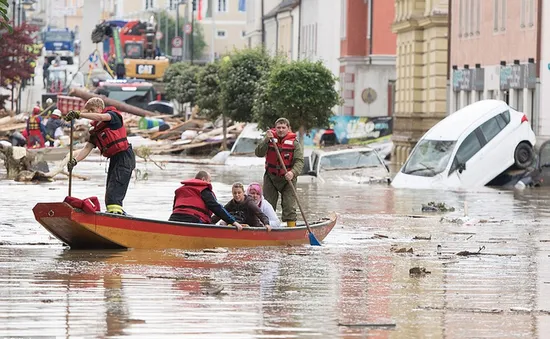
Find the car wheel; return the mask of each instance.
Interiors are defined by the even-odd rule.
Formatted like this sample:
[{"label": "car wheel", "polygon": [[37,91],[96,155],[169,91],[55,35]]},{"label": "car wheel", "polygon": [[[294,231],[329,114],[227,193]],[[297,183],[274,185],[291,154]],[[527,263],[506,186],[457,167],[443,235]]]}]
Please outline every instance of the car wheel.
[{"label": "car wheel", "polygon": [[520,169],[524,169],[530,166],[534,159],[534,152],[532,146],[525,142],[521,142],[515,149],[514,156],[515,166]]}]

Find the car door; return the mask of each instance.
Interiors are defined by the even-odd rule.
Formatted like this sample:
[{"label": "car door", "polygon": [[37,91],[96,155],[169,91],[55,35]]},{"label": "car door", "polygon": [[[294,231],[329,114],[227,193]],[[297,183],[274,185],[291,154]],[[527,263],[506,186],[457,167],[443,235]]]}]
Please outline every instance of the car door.
[{"label": "car door", "polygon": [[507,123],[502,116],[503,113],[488,120],[479,127],[484,144],[482,153],[484,154],[483,164],[487,165],[484,169],[482,176],[484,184],[486,184],[506,170],[513,164],[513,154],[516,145],[514,145],[516,138],[512,138],[509,133],[506,133],[502,130],[506,127]]},{"label": "car door", "polygon": [[479,166],[482,163],[483,155],[481,151],[483,146],[479,131],[477,128],[465,138],[459,146],[452,163],[449,173],[448,182],[460,182],[460,188],[469,188],[479,186],[478,182],[484,168]]}]

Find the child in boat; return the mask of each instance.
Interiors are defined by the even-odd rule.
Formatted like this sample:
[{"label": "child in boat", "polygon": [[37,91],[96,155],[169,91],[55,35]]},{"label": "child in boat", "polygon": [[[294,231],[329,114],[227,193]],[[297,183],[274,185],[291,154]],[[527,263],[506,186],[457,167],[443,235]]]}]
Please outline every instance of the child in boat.
[{"label": "child in boat", "polygon": [[256,182],[249,183],[246,193],[246,195],[250,197],[258,206],[263,213],[268,217],[269,221],[269,225],[272,227],[279,227],[281,223],[280,220],[276,214],[274,209],[272,205],[268,201],[264,199],[263,194],[262,188],[260,184]]},{"label": "child in boat", "polygon": [[[232,193],[233,199],[227,203],[224,207],[240,224],[247,224],[251,227],[266,227],[269,232],[271,229],[269,218],[265,215],[251,198],[245,195],[244,187],[242,183],[234,183],[232,186]],[[215,223],[220,220],[217,216],[212,216],[212,222]]]}]

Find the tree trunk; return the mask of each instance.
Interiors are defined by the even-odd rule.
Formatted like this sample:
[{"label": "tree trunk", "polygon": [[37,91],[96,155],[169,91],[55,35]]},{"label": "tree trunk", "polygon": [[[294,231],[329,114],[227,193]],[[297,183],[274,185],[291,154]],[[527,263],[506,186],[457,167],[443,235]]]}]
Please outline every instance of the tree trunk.
[{"label": "tree trunk", "polygon": [[223,137],[221,146],[221,150],[223,151],[227,150],[227,122],[225,114],[222,114],[222,123]]},{"label": "tree trunk", "polygon": [[305,132],[305,126],[303,125],[302,124],[299,128],[299,137],[300,143],[303,149],[304,145],[304,141],[306,133]]},{"label": "tree trunk", "polygon": [[141,116],[141,117],[158,115],[157,113],[148,111],[135,106],[130,105],[123,102],[105,97],[105,96],[87,92],[83,90],[73,88],[69,91],[69,95],[79,97],[85,100],[87,100],[93,97],[100,97],[104,102],[106,106],[113,106],[119,110],[123,112],[129,113],[137,116]]}]

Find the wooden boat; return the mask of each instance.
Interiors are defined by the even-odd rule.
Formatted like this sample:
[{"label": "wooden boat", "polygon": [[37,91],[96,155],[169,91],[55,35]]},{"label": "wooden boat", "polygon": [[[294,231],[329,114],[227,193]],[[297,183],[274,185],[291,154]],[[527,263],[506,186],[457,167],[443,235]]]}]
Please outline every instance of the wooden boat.
[{"label": "wooden boat", "polygon": [[[58,239],[74,249],[113,249],[130,248],[163,249],[171,248],[184,249],[198,249],[220,247],[244,247],[277,246],[309,244],[307,229],[304,224],[294,227],[274,228],[270,233],[264,228],[252,228],[246,227],[240,232],[233,227],[227,226],[162,221],[103,213],[99,212],[94,214],[86,213],[63,202],[38,203],[33,209],[36,220]],[[336,214],[332,213],[329,217],[317,222],[309,224],[313,233],[318,240],[323,240],[333,228],[337,219]]]}]

